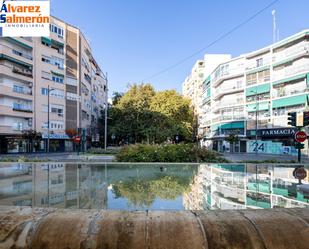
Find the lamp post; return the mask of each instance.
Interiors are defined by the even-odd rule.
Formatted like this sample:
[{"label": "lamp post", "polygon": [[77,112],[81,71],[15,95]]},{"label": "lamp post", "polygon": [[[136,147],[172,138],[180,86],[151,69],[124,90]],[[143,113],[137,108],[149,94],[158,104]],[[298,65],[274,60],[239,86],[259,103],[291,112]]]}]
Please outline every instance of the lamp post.
[{"label": "lamp post", "polygon": [[52,88],[52,90],[48,84],[48,113],[47,117],[48,121],[47,126],[47,153],[51,152],[50,151],[50,92],[56,90]]},{"label": "lamp post", "polygon": [[107,118],[108,112],[108,76],[106,72],[105,81],[106,79],[106,83],[105,100],[105,108],[104,112],[105,110],[104,121],[104,150],[107,150],[107,122],[108,116]]},{"label": "lamp post", "polygon": [[255,152],[257,155],[258,151],[258,133],[257,135],[258,129],[258,114],[259,110],[258,105],[259,105],[258,100],[258,96],[257,89],[254,91],[250,91],[250,92],[255,94],[255,101],[256,105],[255,108],[255,140],[256,148]]}]

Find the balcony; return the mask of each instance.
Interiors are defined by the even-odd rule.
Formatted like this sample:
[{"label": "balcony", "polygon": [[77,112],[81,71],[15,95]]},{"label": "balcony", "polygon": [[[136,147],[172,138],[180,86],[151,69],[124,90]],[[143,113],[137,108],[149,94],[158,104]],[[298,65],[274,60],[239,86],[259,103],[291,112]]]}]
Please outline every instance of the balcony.
[{"label": "balcony", "polygon": [[308,72],[309,72],[309,66],[308,64],[304,64],[304,65],[294,67],[292,66],[286,67],[286,68],[282,70],[278,70],[278,72],[275,72],[274,71],[272,80],[275,81],[283,80],[283,79],[303,73]]},{"label": "balcony", "polygon": [[32,100],[33,96],[32,95],[32,90],[29,88],[24,87],[23,89],[19,88],[12,86],[14,87],[3,86],[5,85],[0,85],[0,96],[10,96],[15,98],[28,100]]},{"label": "balcony", "polygon": [[29,109],[23,108],[13,108],[9,106],[0,105],[0,115],[16,117],[28,118],[32,118],[33,116],[33,111]]},{"label": "balcony", "polygon": [[283,89],[282,90],[274,91],[273,92],[273,98],[277,98],[289,96],[298,94],[302,94],[306,92],[309,92],[309,89],[308,88],[304,88],[302,89],[296,89],[292,91],[287,91]]},{"label": "balcony", "polygon": [[[12,135],[15,134],[20,134],[23,132],[20,130],[16,129],[16,127],[5,125],[0,125],[0,134]],[[31,128],[26,128],[29,129]]]},{"label": "balcony", "polygon": [[309,52],[309,44],[308,42],[304,42],[304,43],[299,44],[291,47],[280,52],[276,53],[274,53],[273,59],[273,63],[278,63],[283,62],[293,57],[297,57],[301,55],[308,54]]},{"label": "balcony", "polygon": [[5,45],[0,44],[0,53],[3,54],[7,55],[17,60],[21,60],[27,63],[31,64],[33,63],[33,59],[31,54],[28,54],[21,51],[17,50]]},{"label": "balcony", "polygon": [[223,96],[223,95],[235,93],[243,90],[243,86],[241,85],[234,85],[234,86],[222,88],[220,88],[216,90],[214,95],[214,99],[217,99]]},{"label": "balcony", "polygon": [[28,82],[32,82],[32,77],[33,79],[32,72],[31,70],[25,69],[20,68],[6,61],[0,61],[0,74],[7,75],[8,75],[17,79],[19,79]]},{"label": "balcony", "polygon": [[244,75],[244,71],[242,67],[237,67],[239,68],[230,69],[226,72],[225,73],[214,78],[212,82],[213,83],[213,87],[215,87],[217,86],[225,80],[231,78],[235,78],[239,76]]},{"label": "balcony", "polygon": [[239,105],[243,105],[244,104],[244,100],[240,100],[236,101],[225,101],[217,102],[214,107],[214,110],[216,110],[226,107],[230,107]]}]

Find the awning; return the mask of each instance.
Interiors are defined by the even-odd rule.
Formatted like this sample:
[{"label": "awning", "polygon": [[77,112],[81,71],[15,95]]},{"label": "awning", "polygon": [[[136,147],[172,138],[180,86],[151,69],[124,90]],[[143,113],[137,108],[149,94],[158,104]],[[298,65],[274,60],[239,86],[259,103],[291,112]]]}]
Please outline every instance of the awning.
[{"label": "awning", "polygon": [[266,84],[265,84],[257,86],[251,87],[246,89],[246,96],[251,96],[260,94],[270,92],[270,84],[268,83]]},{"label": "awning", "polygon": [[288,106],[293,106],[297,105],[306,104],[307,102],[307,94],[303,94],[305,95],[301,95],[290,97],[284,98],[276,100],[273,101],[273,108],[276,108]]},{"label": "awning", "polygon": [[277,81],[273,82],[273,86],[276,85],[288,82],[293,81],[300,79],[305,78],[307,77],[307,81],[308,81],[308,77],[307,74],[301,74],[296,76],[288,78],[287,78]]},{"label": "awning", "polygon": [[20,61],[16,59],[11,57],[4,54],[0,54],[0,59],[4,59],[10,61],[19,65],[26,66],[24,67],[32,68],[32,65],[22,61]]},{"label": "awning", "polygon": [[255,112],[256,110],[261,111],[265,111],[269,110],[269,102],[263,102],[256,104],[257,103],[247,105],[247,111],[250,112]]},{"label": "awning", "polygon": [[244,126],[244,122],[240,121],[242,122],[234,122],[222,124],[216,125],[214,125],[210,128],[212,128],[212,131],[220,129],[244,129],[245,125]]},{"label": "awning", "polygon": [[52,43],[52,40],[51,39],[46,37],[43,37],[41,38],[42,42],[43,42],[49,45],[53,44]]},{"label": "awning", "polygon": [[51,73],[57,76],[63,77],[64,79],[64,75],[56,72],[55,71],[51,71]]},{"label": "awning", "polygon": [[58,46],[64,47],[64,44],[58,41],[52,39],[51,41],[53,45],[54,44]]},{"label": "awning", "polygon": [[32,47],[27,44],[20,41],[14,38],[10,37],[6,37],[6,39],[23,47],[27,49],[34,49]]}]

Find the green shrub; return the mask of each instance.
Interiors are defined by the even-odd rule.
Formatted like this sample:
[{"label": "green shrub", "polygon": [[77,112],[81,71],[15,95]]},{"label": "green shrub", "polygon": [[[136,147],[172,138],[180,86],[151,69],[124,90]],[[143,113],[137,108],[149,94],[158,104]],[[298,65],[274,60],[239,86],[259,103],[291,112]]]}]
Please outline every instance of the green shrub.
[{"label": "green shrub", "polygon": [[137,144],[123,147],[116,156],[118,162],[192,162],[205,162],[222,163],[229,162],[223,158],[216,152],[205,149],[199,148],[194,144],[171,144],[153,145]]},{"label": "green shrub", "polygon": [[87,150],[88,155],[89,154],[98,155],[103,154],[108,155],[106,154],[110,155],[113,155],[118,153],[119,149],[117,148],[112,148],[112,149],[110,148],[106,150],[101,148],[94,148]]}]

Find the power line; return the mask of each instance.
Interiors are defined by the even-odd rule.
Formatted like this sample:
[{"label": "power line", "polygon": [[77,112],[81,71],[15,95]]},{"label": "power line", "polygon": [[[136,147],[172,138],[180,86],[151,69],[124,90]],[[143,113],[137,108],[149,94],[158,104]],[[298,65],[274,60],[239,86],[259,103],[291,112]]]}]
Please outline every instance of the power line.
[{"label": "power line", "polygon": [[237,25],[230,30],[225,33],[212,42],[210,43],[206,46],[198,50],[192,54],[188,56],[174,64],[150,76],[142,80],[142,82],[144,82],[151,79],[156,77],[182,64],[193,57],[199,54],[205,50],[212,46],[240,28],[251,21],[252,20],[267,9],[269,8],[276,3],[280,1],[281,0],[274,0],[266,6],[247,19],[241,23]]}]

